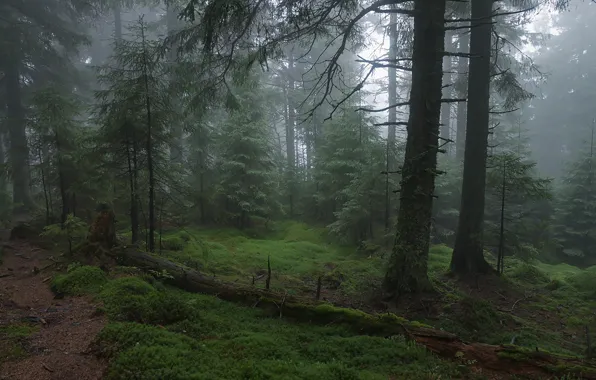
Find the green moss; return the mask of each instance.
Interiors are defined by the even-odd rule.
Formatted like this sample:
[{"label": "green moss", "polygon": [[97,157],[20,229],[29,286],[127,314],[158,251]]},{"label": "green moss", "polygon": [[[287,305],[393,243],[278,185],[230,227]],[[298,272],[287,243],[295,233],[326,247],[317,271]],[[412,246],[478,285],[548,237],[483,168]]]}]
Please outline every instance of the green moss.
[{"label": "green moss", "polygon": [[550,277],[545,273],[535,266],[530,264],[522,264],[515,269],[509,276],[515,279],[520,279],[527,283],[535,285],[538,284],[548,284],[550,281]]},{"label": "green moss", "polygon": [[51,285],[53,292],[73,295],[94,294],[99,292],[103,286],[107,283],[108,279],[105,273],[100,268],[91,266],[82,266],[77,267],[65,274],[57,275],[53,280]]},{"label": "green moss", "polygon": [[184,239],[178,236],[171,236],[167,237],[163,237],[161,240],[161,245],[162,249],[166,250],[175,251],[182,251],[185,247],[188,241],[188,240],[185,241]]},{"label": "green moss", "polygon": [[139,278],[133,277],[126,277],[113,280],[107,284],[101,293],[100,298],[104,303],[105,310],[112,320],[138,322],[153,324],[160,324],[164,325],[174,323],[187,318],[194,313],[181,296],[175,292],[160,291],[147,282]]},{"label": "green moss", "polygon": [[[385,339],[381,337],[363,336],[336,323],[325,326],[289,322],[278,318],[264,318],[261,309],[241,307],[212,297],[181,292],[170,289],[159,292],[143,280],[132,278],[123,278],[109,282],[101,296],[108,305],[114,317],[122,314],[122,302],[133,303],[142,310],[154,310],[161,307],[171,313],[173,306],[145,303],[137,298],[149,299],[155,294],[162,294],[169,299],[177,298],[192,311],[177,321],[163,327],[129,322],[110,323],[98,336],[100,352],[111,360],[106,379],[155,378],[180,379],[352,379],[371,380],[393,378],[424,379],[435,378],[439,375],[448,378],[457,378],[461,371],[453,364],[439,360],[423,348],[401,339]],[[337,308],[330,305],[319,305],[312,315],[337,320],[349,321],[374,320],[385,324],[401,322],[401,318],[391,314],[374,317],[356,310]],[[116,300],[110,305],[109,297]]]}]

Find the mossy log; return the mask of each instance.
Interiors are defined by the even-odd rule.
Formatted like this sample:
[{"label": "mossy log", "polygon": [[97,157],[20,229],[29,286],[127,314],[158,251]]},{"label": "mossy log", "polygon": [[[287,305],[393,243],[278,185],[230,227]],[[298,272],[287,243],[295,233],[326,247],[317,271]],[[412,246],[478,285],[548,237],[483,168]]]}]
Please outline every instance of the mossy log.
[{"label": "mossy log", "polygon": [[380,335],[384,336],[403,335],[442,357],[487,370],[514,375],[524,375],[533,378],[547,378],[553,375],[573,374],[584,379],[596,379],[596,362],[542,352],[529,351],[512,345],[492,345],[477,343],[466,343],[455,335],[404,319],[389,313],[373,315],[359,310],[336,307],[327,303],[258,288],[238,285],[224,282],[160,257],[130,248],[119,247],[110,251],[110,255],[122,264],[134,266],[147,271],[168,271],[168,283],[187,291],[214,295],[221,299],[261,308],[272,315],[287,317],[298,321],[319,324],[341,324],[359,334]]}]

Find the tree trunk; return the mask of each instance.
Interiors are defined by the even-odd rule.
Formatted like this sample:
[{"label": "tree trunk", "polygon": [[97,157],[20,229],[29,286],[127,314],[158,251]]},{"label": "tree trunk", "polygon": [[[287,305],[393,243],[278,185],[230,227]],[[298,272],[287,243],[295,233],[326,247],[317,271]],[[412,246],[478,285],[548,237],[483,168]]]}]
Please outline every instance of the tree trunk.
[{"label": "tree trunk", "polygon": [[[151,102],[150,96],[148,64],[147,55],[147,50],[143,52],[144,75],[146,116],[147,128],[146,146],[147,154],[147,166],[149,178],[149,197],[148,212],[149,216],[148,225],[148,240],[147,245],[150,252],[155,252],[155,177],[153,149],[152,140],[153,136]],[[142,32],[143,45],[143,49],[146,49],[145,43],[145,27],[143,26]]]},{"label": "tree trunk", "polygon": [[442,59],[444,52],[444,20],[446,1],[442,0],[415,1],[412,85],[410,93],[410,109],[407,130],[408,134],[407,138],[400,193],[401,197],[396,238],[384,284],[385,289],[395,300],[403,293],[427,291],[431,288],[427,272],[431,220],[437,161],[442,79]]},{"label": "tree trunk", "polygon": [[[446,151],[449,152],[451,146],[448,142],[450,138],[451,118],[451,103],[447,102],[444,102],[441,107],[440,145],[446,144]],[[444,70],[442,98],[446,99],[451,98],[453,93],[452,74],[451,75],[452,67],[452,60],[451,56],[445,56],[443,59],[443,72]],[[453,47],[452,39],[453,37],[451,33],[445,33],[445,51],[450,52],[452,51]]]},{"label": "tree trunk", "polygon": [[[458,162],[462,162],[464,158],[466,134],[467,110],[467,102],[457,102],[456,139],[456,158]],[[462,99],[467,97],[468,58],[464,57],[458,57],[458,84],[456,88],[458,98]],[[460,34],[458,38],[459,42],[459,53],[468,53],[470,36],[468,30]]]},{"label": "tree trunk", "polygon": [[14,208],[13,212],[16,216],[25,217],[33,206],[33,202],[30,193],[29,158],[29,151],[27,142],[25,112],[22,105],[19,63],[19,55],[15,54],[18,48],[13,55],[9,55],[5,62],[5,75],[7,98],[6,102],[7,106],[7,118],[10,141],[10,155],[13,184],[13,196]]},{"label": "tree trunk", "polygon": [[[171,126],[170,155],[171,162],[175,164],[182,165],[184,156],[183,151],[183,127],[181,122],[173,122]],[[168,38],[175,35],[179,27],[178,14],[178,8],[171,2],[167,4],[166,17],[166,21]],[[177,57],[178,44],[171,43],[169,47],[167,57],[169,65],[173,66],[175,64]]]},{"label": "tree trunk", "polygon": [[[395,154],[396,136],[397,111],[395,107],[388,109],[388,129],[386,153],[386,164],[385,201],[385,228],[388,233],[392,214],[391,203],[391,195],[394,191],[390,187],[390,178],[396,167],[394,160],[396,160]],[[393,13],[390,16],[389,35],[390,39],[389,56],[389,64],[397,64],[397,14]],[[389,105],[393,105],[397,103],[397,73],[395,67],[388,67],[388,101]]]},{"label": "tree trunk", "polygon": [[122,29],[121,10],[121,6],[119,2],[120,1],[114,1],[113,8],[112,8],[114,16],[114,35],[115,39],[119,42],[122,38]]},{"label": "tree trunk", "polygon": [[471,9],[471,24],[470,55],[474,57],[469,63],[468,92],[469,96],[465,148],[461,204],[460,212],[455,244],[451,264],[451,271],[460,275],[486,273],[490,272],[490,265],[486,262],[483,252],[483,230],[485,199],[487,151],[488,146],[490,85],[492,14],[492,0],[472,0]]},{"label": "tree trunk", "polygon": [[293,51],[290,50],[288,58],[288,68],[286,73],[288,82],[287,95],[287,110],[288,116],[286,120],[286,150],[288,170],[287,174],[288,198],[290,210],[289,215],[291,218],[294,214],[295,188],[295,173],[296,161],[295,138],[295,122],[296,116],[293,99],[295,83],[293,75],[294,75],[294,64]]}]

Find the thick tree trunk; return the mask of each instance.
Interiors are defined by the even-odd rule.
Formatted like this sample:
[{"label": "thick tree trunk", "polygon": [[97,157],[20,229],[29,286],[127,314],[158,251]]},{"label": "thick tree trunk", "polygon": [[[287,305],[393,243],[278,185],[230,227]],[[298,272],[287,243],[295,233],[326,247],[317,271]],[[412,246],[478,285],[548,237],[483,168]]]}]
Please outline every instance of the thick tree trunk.
[{"label": "thick tree trunk", "polygon": [[[390,187],[390,177],[395,174],[391,174],[396,170],[395,156],[396,140],[397,109],[393,107],[388,110],[388,131],[386,153],[386,164],[385,201],[385,228],[388,232],[390,228],[390,222],[392,214],[391,199],[391,195],[394,191]],[[397,64],[397,14],[393,13],[390,16],[389,35],[390,39],[389,56],[390,64]],[[388,101],[389,105],[393,105],[397,103],[397,72],[395,67],[388,67]]]},{"label": "thick tree trunk", "polygon": [[[456,158],[458,162],[462,162],[464,158],[466,134],[467,110],[467,102],[457,102],[456,137]],[[462,99],[467,97],[468,58],[459,56],[457,69],[459,77],[458,84],[456,89],[458,98]],[[470,36],[468,30],[460,34],[458,38],[459,52],[462,53],[468,53]]]},{"label": "thick tree trunk", "polygon": [[410,94],[410,110],[407,131],[408,132],[404,165],[402,169],[401,202],[398,217],[397,235],[384,282],[384,289],[395,299],[404,293],[425,291],[431,288],[427,273],[431,220],[437,161],[442,79],[442,59],[444,52],[444,20],[446,1],[442,0],[415,1],[415,6],[412,84]]},{"label": "thick tree trunk", "polygon": [[15,54],[6,59],[5,74],[7,97],[6,103],[7,107],[7,115],[8,129],[10,140],[10,155],[13,185],[13,192],[14,212],[15,216],[25,217],[33,206],[33,202],[30,194],[29,153],[25,127],[26,129],[25,111],[22,105],[20,75],[18,56],[19,55]]},{"label": "thick tree trunk", "polygon": [[487,146],[488,148],[490,83],[492,16],[492,0],[472,0],[470,51],[472,58],[469,65],[468,92],[469,97],[465,147],[461,205],[455,244],[451,264],[451,271],[460,275],[484,273],[489,272],[491,268],[484,258],[483,249],[483,230],[485,199]]},{"label": "thick tree trunk", "polygon": [[[452,145],[448,142],[451,136],[451,102],[443,102],[441,109],[441,117],[440,136],[441,138],[440,145],[446,144],[446,150],[449,154]],[[444,73],[443,80],[443,99],[451,98],[453,93],[453,76],[451,72],[452,70],[452,56],[445,56],[443,59],[443,69]],[[453,38],[452,33],[445,33],[445,52],[452,52],[453,48],[452,38]]]}]

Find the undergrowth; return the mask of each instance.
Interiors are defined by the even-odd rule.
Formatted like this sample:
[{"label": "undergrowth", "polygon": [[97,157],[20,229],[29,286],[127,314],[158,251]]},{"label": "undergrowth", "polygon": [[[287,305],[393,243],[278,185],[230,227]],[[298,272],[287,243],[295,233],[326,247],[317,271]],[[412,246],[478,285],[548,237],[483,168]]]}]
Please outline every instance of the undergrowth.
[{"label": "undergrowth", "polygon": [[[267,259],[271,259],[272,275],[271,288],[312,298],[316,292],[318,277],[322,279],[322,298],[354,306],[365,305],[378,292],[388,254],[387,249],[364,250],[339,245],[330,240],[325,229],[295,222],[272,223],[270,230],[252,231],[241,231],[234,229],[202,229],[170,230],[162,236],[162,256],[225,280],[263,287],[267,271]],[[585,326],[594,331],[596,327],[592,311],[596,306],[596,267],[584,270],[565,264],[554,265],[511,257],[505,257],[505,276],[500,280],[503,287],[514,289],[523,289],[524,293],[502,301],[498,288],[488,296],[472,297],[454,280],[446,276],[451,258],[451,249],[443,244],[431,248],[429,259],[429,275],[441,295],[438,313],[427,318],[415,316],[419,320],[457,334],[465,339],[495,344],[513,343],[530,348],[540,348],[565,353],[583,354],[585,350]],[[494,258],[487,253],[488,260],[494,263]],[[542,312],[546,317],[536,319]],[[508,312],[516,302],[515,310]]]},{"label": "undergrowth", "polygon": [[[189,293],[163,286],[152,278],[127,276],[97,282],[93,287],[85,280],[79,287],[72,284],[85,278],[80,274],[95,270],[89,267],[78,267],[54,280],[54,286],[65,292],[72,290],[79,295],[83,289],[101,299],[111,322],[99,335],[97,345],[99,352],[111,360],[107,379],[300,379],[378,379],[397,378],[420,379],[458,378],[468,369],[440,360],[421,347],[406,341],[402,336],[388,338],[357,335],[340,326],[316,326],[298,323],[291,323],[279,318],[267,318],[260,309],[242,307],[208,296]],[[70,284],[66,289],[56,284]]]},{"label": "undergrowth", "polygon": [[[239,307],[207,296],[195,295],[167,288],[151,277],[141,275],[133,268],[118,268],[119,279],[109,279],[100,269],[89,267],[74,267],[65,275],[59,276],[51,283],[54,291],[70,294],[94,294],[104,303],[104,309],[112,322],[100,335],[102,353],[112,359],[109,379],[140,378],[205,379],[221,378],[283,379],[369,379],[394,377],[417,379],[457,377],[465,368],[440,361],[421,348],[407,343],[400,337],[388,339],[355,335],[342,327],[334,325],[324,327],[288,323],[283,320],[267,318],[257,309]],[[594,331],[596,267],[584,270],[564,264],[553,265],[506,256],[504,275],[495,289],[488,289],[481,295],[471,295],[453,278],[447,275],[451,254],[450,247],[439,245],[431,249],[429,260],[429,275],[439,294],[434,314],[418,320],[456,334],[466,340],[497,344],[512,344],[526,348],[572,355],[583,355],[586,349],[584,331],[586,327]],[[329,240],[324,229],[292,222],[274,224],[270,231],[240,231],[233,229],[194,229],[168,231],[162,237],[160,255],[224,280],[264,287],[268,257],[272,268],[272,288],[306,296],[314,296],[318,278],[322,280],[322,298],[366,302],[370,295],[378,290],[387,254],[383,249],[365,250],[338,245]],[[502,296],[508,288],[512,295]]]}]

